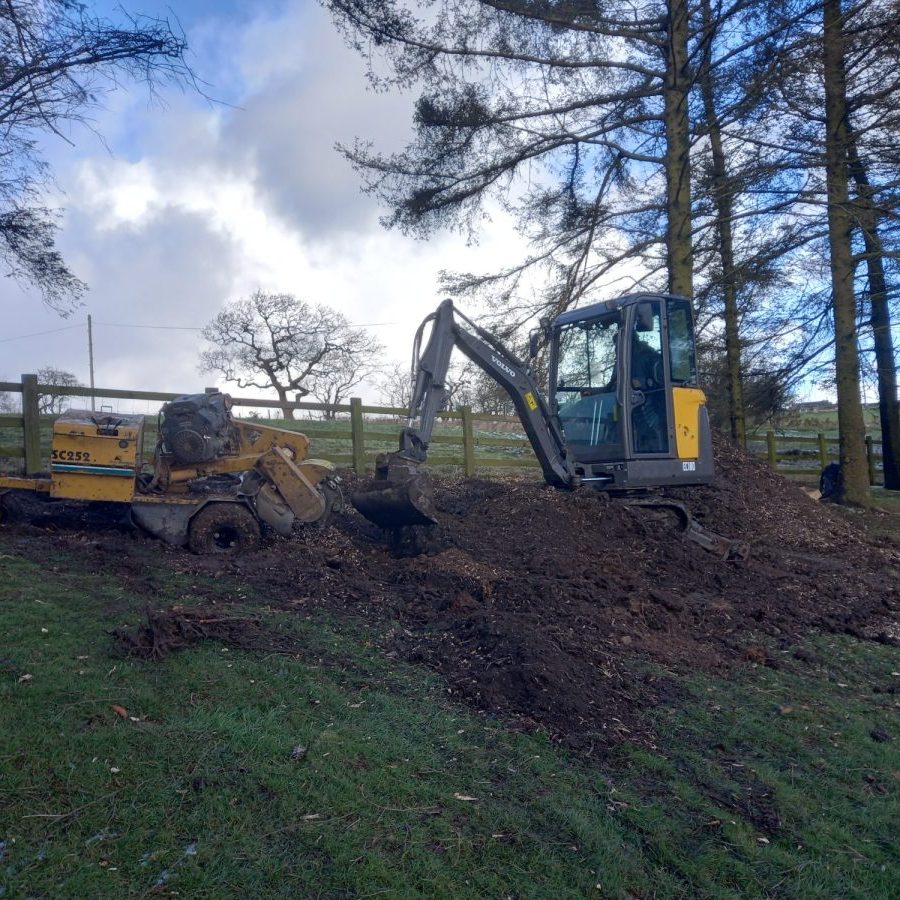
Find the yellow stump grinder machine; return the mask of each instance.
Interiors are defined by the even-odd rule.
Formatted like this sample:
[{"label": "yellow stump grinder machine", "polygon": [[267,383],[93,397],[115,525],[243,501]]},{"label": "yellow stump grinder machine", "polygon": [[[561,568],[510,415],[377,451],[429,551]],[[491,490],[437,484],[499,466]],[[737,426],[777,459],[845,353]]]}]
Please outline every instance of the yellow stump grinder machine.
[{"label": "yellow stump grinder machine", "polygon": [[57,418],[53,428],[50,472],[44,475],[0,478],[0,517],[4,492],[22,490],[43,493],[51,498],[129,504],[132,521],[151,534],[177,546],[187,546],[199,553],[236,553],[255,548],[260,540],[262,522],[286,536],[295,523],[322,523],[341,502],[340,489],[331,462],[308,458],[309,441],[304,434],[232,419],[230,396],[216,392],[181,396],[162,406],[152,472],[143,472],[143,417],[70,410]]},{"label": "yellow stump grinder machine", "polygon": [[[408,423],[401,434],[399,451],[377,457],[375,481],[352,495],[352,503],[367,519],[388,530],[436,522],[430,478],[419,467],[425,463],[435,421],[447,398],[446,381],[452,350],[457,348],[508,392],[549,485],[571,489],[586,485],[628,505],[664,508],[676,512],[686,537],[723,556],[745,556],[748,547],[710,532],[699,525],[681,501],[651,493],[657,488],[708,483],[714,475],[712,442],[704,392],[697,386],[694,326],[690,301],[678,296],[641,293],[565,312],[531,336],[530,357],[534,360],[542,341],[549,342],[549,403],[538,388],[530,364],[519,360],[500,340],[454,309],[447,299],[418,327],[413,352],[414,387]],[[432,326],[427,344],[422,351],[424,328]]]}]

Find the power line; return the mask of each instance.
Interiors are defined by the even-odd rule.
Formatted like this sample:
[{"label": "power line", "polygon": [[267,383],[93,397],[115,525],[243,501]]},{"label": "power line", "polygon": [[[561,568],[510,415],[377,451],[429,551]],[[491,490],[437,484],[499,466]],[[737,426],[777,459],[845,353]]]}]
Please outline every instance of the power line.
[{"label": "power line", "polygon": [[80,323],[60,328],[22,335],[0,339],[0,343],[2,343],[51,334],[74,329],[86,327],[86,323]]},{"label": "power line", "polygon": [[144,324],[113,323],[105,322],[96,322],[93,324],[111,327],[148,329],[163,330],[176,330],[201,331],[202,329],[197,327],[183,326],[168,326]]},{"label": "power line", "polygon": [[[93,324],[108,327],[163,330],[203,331],[200,327],[121,323],[99,322],[93,322]],[[86,323],[78,323],[69,326],[11,337],[0,339],[0,343],[3,343],[56,333],[86,327]],[[370,323],[351,323],[351,327],[380,327],[395,326],[401,323],[393,322],[372,322]]]}]

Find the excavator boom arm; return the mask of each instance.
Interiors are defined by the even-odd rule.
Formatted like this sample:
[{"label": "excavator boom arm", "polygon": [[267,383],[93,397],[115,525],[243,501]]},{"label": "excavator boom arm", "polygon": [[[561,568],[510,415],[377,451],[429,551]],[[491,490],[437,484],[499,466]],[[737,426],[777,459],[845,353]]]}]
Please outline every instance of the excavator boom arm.
[{"label": "excavator boom arm", "polygon": [[[526,365],[507,349],[500,341],[454,309],[452,301],[446,299],[434,313],[427,317],[418,330],[414,346],[415,383],[410,410],[410,424],[401,434],[400,453],[409,458],[424,462],[437,415],[443,407],[447,397],[446,380],[453,348],[458,348],[462,353],[506,390],[512,401],[548,483],[561,487],[571,486],[574,478],[567,456],[563,437]],[[426,348],[419,354],[424,327],[430,323],[432,328]]]}]

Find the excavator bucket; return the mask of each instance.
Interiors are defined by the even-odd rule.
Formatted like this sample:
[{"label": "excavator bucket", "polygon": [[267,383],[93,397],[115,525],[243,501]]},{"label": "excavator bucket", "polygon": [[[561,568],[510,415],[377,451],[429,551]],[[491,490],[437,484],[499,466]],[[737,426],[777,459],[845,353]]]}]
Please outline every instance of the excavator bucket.
[{"label": "excavator bucket", "polygon": [[354,492],[351,496],[352,505],[367,519],[382,528],[395,529],[406,526],[435,524],[437,520],[433,502],[433,486],[430,476],[411,465],[389,458],[379,460],[377,471],[379,477],[368,485]]}]

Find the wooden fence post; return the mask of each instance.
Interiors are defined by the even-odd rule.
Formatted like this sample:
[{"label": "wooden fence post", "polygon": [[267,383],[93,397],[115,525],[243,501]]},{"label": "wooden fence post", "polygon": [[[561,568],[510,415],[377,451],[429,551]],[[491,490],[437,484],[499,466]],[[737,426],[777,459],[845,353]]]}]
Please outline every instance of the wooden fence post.
[{"label": "wooden fence post", "polygon": [[464,473],[466,477],[472,477],[475,473],[475,449],[472,411],[470,405],[461,407],[463,438],[464,460]]},{"label": "wooden fence post", "polygon": [[868,471],[869,485],[873,487],[876,483],[876,476],[873,443],[873,439],[871,435],[866,435],[865,438],[866,452]]},{"label": "wooden fence post", "polygon": [[817,433],[820,466],[823,470],[828,464],[828,459],[827,444],[823,433]]},{"label": "wooden fence post", "polygon": [[353,468],[355,473],[360,476],[365,474],[364,421],[362,410],[362,398],[350,398],[350,405]]},{"label": "wooden fence post", "polygon": [[766,435],[768,459],[768,466],[774,470],[777,469],[777,450],[775,437],[775,433],[772,431],[767,431]]},{"label": "wooden fence post", "polygon": [[41,472],[40,431],[39,397],[37,387],[37,376],[33,374],[23,374],[21,378],[22,392],[22,407],[24,434],[25,475],[32,475]]}]

